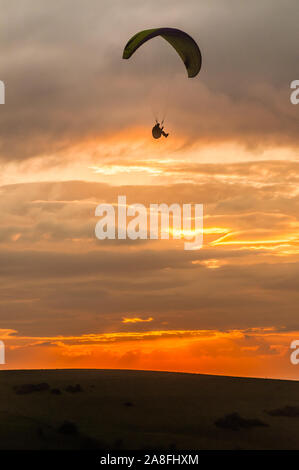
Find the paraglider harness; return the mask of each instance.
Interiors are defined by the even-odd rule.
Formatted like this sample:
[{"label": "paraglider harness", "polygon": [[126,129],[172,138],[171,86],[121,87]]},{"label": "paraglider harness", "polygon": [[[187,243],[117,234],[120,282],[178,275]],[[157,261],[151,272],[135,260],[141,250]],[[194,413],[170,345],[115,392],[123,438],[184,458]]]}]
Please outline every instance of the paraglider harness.
[{"label": "paraglider harness", "polygon": [[163,126],[164,120],[161,123],[161,127],[158,121],[156,119],[156,123],[152,130],[152,132],[153,138],[158,139],[163,135],[166,139],[167,138],[169,134],[164,132],[164,124]]}]

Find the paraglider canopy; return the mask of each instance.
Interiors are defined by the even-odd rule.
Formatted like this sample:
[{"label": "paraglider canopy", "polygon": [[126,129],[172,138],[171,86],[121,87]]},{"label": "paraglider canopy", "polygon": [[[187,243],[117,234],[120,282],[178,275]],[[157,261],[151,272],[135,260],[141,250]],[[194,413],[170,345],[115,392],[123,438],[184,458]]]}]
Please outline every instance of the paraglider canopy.
[{"label": "paraglider canopy", "polygon": [[176,28],[155,28],[141,31],[133,36],[126,45],[123,52],[123,59],[129,59],[139,47],[149,40],[155,37],[160,36],[170,43],[180,56],[186,68],[189,78],[195,77],[200,71],[202,62],[202,58],[200,50],[193,38],[186,33]]}]

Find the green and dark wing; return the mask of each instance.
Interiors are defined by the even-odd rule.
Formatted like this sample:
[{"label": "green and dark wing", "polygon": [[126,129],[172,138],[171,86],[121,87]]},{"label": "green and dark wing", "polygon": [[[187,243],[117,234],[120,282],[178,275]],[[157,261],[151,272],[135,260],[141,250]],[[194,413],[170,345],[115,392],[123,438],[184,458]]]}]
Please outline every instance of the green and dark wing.
[{"label": "green and dark wing", "polygon": [[200,71],[202,62],[202,58],[200,50],[197,44],[191,36],[181,30],[173,28],[157,28],[140,31],[129,40],[124,49],[123,54],[123,59],[129,59],[139,47],[149,40],[155,37],[160,36],[166,40],[178,53],[185,65],[189,78],[195,77]]}]

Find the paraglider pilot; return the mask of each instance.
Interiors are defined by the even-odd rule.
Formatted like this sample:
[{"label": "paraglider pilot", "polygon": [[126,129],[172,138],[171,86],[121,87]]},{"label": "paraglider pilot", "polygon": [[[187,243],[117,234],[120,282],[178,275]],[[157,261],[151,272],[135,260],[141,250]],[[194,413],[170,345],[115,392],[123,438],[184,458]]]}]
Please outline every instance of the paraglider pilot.
[{"label": "paraglider pilot", "polygon": [[[194,39],[188,34],[180,29],[167,27],[163,27],[161,28],[156,28],[139,31],[129,39],[123,51],[123,59],[130,59],[133,54],[145,43],[157,37],[161,37],[167,41],[179,55],[183,62],[189,78],[193,78],[197,76],[200,71],[202,64],[202,56],[198,45]],[[163,119],[160,125],[156,118],[156,123],[152,129],[152,134],[154,139],[158,139],[163,135],[166,139],[169,134],[164,132]]]},{"label": "paraglider pilot", "polygon": [[164,126],[162,124],[164,123],[161,123],[161,127],[158,121],[156,121],[156,123],[152,130],[152,132],[153,138],[158,139],[163,135],[166,139],[167,138],[169,134],[164,132]]}]

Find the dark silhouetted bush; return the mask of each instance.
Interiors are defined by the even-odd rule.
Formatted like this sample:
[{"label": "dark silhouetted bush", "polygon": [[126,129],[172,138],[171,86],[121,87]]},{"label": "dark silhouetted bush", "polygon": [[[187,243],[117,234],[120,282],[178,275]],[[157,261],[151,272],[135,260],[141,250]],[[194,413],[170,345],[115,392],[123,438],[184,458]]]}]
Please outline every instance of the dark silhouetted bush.
[{"label": "dark silhouetted bush", "polygon": [[249,429],[247,428],[255,427],[268,426],[268,424],[267,424],[262,421],[258,419],[247,419],[242,417],[236,412],[224,416],[224,417],[217,420],[214,424],[218,427],[219,427],[236,431],[243,428]]},{"label": "dark silhouetted bush", "polygon": [[74,435],[78,434],[78,429],[76,424],[72,422],[68,421],[64,421],[62,425],[58,428],[58,432],[62,433],[60,434],[70,435]]}]

